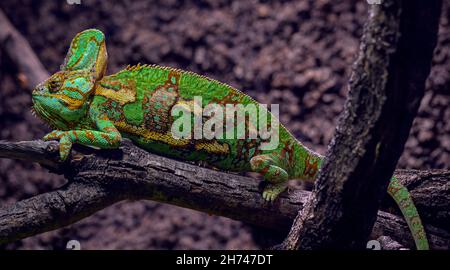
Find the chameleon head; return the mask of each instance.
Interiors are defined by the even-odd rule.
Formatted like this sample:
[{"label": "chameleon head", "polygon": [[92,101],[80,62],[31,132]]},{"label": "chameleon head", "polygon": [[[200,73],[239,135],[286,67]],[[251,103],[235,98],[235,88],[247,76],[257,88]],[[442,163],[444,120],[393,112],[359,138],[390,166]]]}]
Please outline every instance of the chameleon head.
[{"label": "chameleon head", "polygon": [[95,81],[94,74],[86,70],[78,70],[74,71],[61,71],[54,74],[49,78],[35,87],[32,93],[33,107],[33,111],[46,122],[55,129],[62,130],[68,130],[73,128],[86,113],[88,109],[89,99],[94,89]]},{"label": "chameleon head", "polygon": [[91,95],[94,92],[95,82],[101,79],[105,73],[106,69],[107,57],[104,33],[96,29],[88,29],[78,34],[73,40],[60,71],[54,74],[35,88],[32,94],[33,104],[33,111],[37,113],[41,118],[55,129],[62,130],[66,130],[73,129],[86,114],[89,106]]}]

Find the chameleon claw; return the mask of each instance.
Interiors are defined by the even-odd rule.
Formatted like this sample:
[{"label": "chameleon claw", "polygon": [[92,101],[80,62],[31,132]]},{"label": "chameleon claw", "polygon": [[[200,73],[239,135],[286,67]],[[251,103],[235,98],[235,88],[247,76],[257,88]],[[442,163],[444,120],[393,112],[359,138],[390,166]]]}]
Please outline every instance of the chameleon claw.
[{"label": "chameleon claw", "polygon": [[72,141],[68,133],[64,131],[56,131],[56,130],[51,132],[43,137],[43,140],[47,141],[52,140],[59,140],[59,146],[60,160],[65,161],[69,155],[72,147]]},{"label": "chameleon claw", "polygon": [[265,202],[269,203],[273,203],[274,199],[275,201],[276,195],[277,194],[275,194],[269,190],[265,190],[262,195]]},{"label": "chameleon claw", "polygon": [[283,192],[286,188],[286,184],[284,183],[280,183],[278,184],[269,184],[264,190],[262,195],[264,200],[270,203],[272,203],[275,201],[279,194]]},{"label": "chameleon claw", "polygon": [[264,191],[262,195],[264,201],[267,202],[268,200],[268,194]]}]

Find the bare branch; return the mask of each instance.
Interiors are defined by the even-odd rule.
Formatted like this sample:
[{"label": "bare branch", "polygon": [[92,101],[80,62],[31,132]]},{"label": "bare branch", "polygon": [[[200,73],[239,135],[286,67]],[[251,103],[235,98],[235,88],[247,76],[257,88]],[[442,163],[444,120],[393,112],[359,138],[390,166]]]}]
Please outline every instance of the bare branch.
[{"label": "bare branch", "polygon": [[0,12],[0,46],[3,47],[9,56],[17,66],[20,71],[25,75],[25,83],[28,88],[31,88],[49,77],[49,75],[32,49],[27,41],[14,27],[10,22],[1,9]]},{"label": "bare branch", "polygon": [[73,223],[98,211],[122,199],[119,195],[121,193],[112,193],[111,191],[102,189],[100,185],[91,185],[84,183],[71,183],[57,190],[35,196],[31,198],[18,202],[11,206],[0,208],[0,244],[9,242],[44,232],[60,228]]},{"label": "bare branch", "polygon": [[[0,243],[8,242],[71,224],[107,206],[124,199],[147,199],[172,204],[234,219],[283,232],[288,231],[297,213],[309,199],[310,191],[294,190],[284,194],[273,204],[267,204],[262,199],[259,181],[252,178],[199,167],[195,165],[177,161],[152,154],[135,146],[128,140],[124,140],[120,150],[99,150],[78,146],[72,160],[66,163],[58,163],[54,158],[57,143],[37,141],[15,143],[0,141],[0,157],[16,157],[53,165],[52,169],[63,172],[69,180],[69,184],[55,191],[39,195],[12,205],[0,208]],[[405,223],[399,217],[380,212],[375,237],[386,235],[411,248],[413,242]],[[427,228],[432,235],[431,242],[434,248],[444,249],[450,247],[450,236],[445,231],[428,226]],[[431,184],[442,175],[449,177],[450,171],[443,171],[425,179],[438,191],[438,188]],[[19,148],[22,155],[15,154]],[[444,194],[437,191],[432,194]]]},{"label": "bare branch", "polygon": [[[283,195],[273,205],[267,204],[262,200],[257,179],[206,169],[154,155],[134,146],[126,140],[119,151],[94,151],[93,149],[77,146],[78,151],[69,162],[62,163],[58,161],[57,142],[32,141],[15,143],[0,141],[0,157],[21,159],[39,163],[56,173],[64,173],[70,183],[54,191],[40,195],[0,208],[0,243],[5,243],[65,226],[71,224],[116,202],[126,199],[146,199],[173,204],[258,225],[278,231],[287,232],[299,210],[303,209],[310,196],[310,192],[298,190]],[[398,174],[406,184],[411,182],[412,193],[420,211],[425,210],[424,222],[443,228],[449,223],[449,186],[442,183],[445,179],[448,184],[449,171],[432,172],[418,172],[405,171]],[[11,24],[0,10],[0,44],[25,76],[29,89],[49,76],[27,42]],[[413,242],[405,223],[397,216],[380,211],[372,234],[373,238],[384,236],[390,237],[389,243],[397,242],[406,247],[413,247]],[[432,249],[450,249],[450,234],[444,230],[428,225],[427,227]],[[422,173],[429,175],[422,178]]]},{"label": "bare branch", "polygon": [[49,168],[58,169],[61,165],[58,159],[59,157],[58,150],[59,145],[58,142],[30,141],[25,141],[12,143],[7,141],[0,140],[0,158],[5,158],[25,160],[27,161],[36,162],[44,166]]}]

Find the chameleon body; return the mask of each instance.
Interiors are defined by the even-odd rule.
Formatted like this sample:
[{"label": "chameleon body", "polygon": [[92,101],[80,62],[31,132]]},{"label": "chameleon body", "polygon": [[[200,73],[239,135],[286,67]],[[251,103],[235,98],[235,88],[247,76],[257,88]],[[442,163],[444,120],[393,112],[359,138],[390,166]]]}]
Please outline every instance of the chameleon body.
[{"label": "chameleon body", "polygon": [[[61,69],[36,87],[33,92],[33,110],[55,130],[45,136],[45,140],[60,140],[60,159],[65,160],[69,155],[73,143],[104,148],[118,148],[123,137],[129,138],[142,148],[155,153],[184,160],[203,162],[221,170],[241,172],[259,172],[268,183],[262,195],[265,200],[272,201],[286,189],[288,180],[295,179],[314,181],[320,168],[323,157],[307,148],[294,138],[285,127],[279,125],[279,145],[272,150],[263,150],[259,147],[263,140],[259,139],[177,139],[172,136],[171,127],[175,119],[170,110],[176,105],[184,105],[191,109],[194,97],[198,96],[202,97],[202,107],[212,103],[221,104],[252,104],[259,105],[256,101],[233,87],[194,73],[172,68],[153,65],[140,65],[129,67],[113,75],[105,76],[107,60],[105,38],[101,30],[89,29],[78,34],[73,40]],[[410,195],[397,179],[393,178],[387,190],[400,207],[413,234],[418,249],[428,249],[428,244],[423,227]],[[276,118],[268,112],[269,119]]]}]

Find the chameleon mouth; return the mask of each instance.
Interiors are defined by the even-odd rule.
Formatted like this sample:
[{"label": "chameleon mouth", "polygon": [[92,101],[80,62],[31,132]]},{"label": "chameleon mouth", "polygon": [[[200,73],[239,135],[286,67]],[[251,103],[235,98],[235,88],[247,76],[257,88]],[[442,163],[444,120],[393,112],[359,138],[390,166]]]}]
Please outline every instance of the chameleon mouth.
[{"label": "chameleon mouth", "polygon": [[[57,127],[57,126],[54,122],[54,115],[53,117],[44,110],[38,103],[34,103],[32,109],[31,107],[31,112],[33,116],[40,119],[50,128],[54,130],[57,129],[61,129]],[[59,117],[56,117],[61,119],[58,120],[65,122],[65,121]]]},{"label": "chameleon mouth", "polygon": [[34,117],[39,119],[43,121],[49,128],[54,129],[55,129],[53,125],[44,115],[45,114],[40,113],[40,109],[38,109],[38,105],[36,104],[35,103],[31,109],[31,113]]}]

